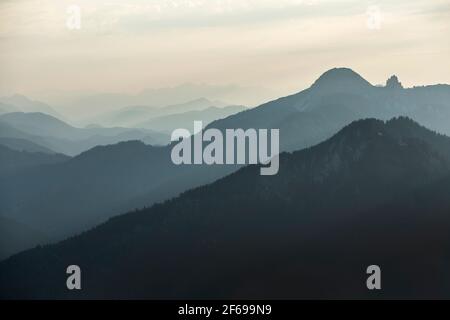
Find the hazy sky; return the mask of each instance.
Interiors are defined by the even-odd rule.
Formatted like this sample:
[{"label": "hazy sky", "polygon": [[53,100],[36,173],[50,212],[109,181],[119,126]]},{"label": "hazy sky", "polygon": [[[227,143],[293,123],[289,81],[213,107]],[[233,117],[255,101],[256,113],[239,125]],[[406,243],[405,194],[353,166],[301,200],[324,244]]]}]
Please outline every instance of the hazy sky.
[{"label": "hazy sky", "polygon": [[[232,84],[272,88],[281,93],[294,92],[309,86],[323,71],[336,66],[350,66],[373,84],[382,83],[394,72],[406,86],[433,83],[450,83],[450,0],[407,0],[391,1],[337,0],[132,0],[35,0],[0,0],[0,94],[22,93],[37,98],[65,92],[137,92],[145,88],[172,86],[187,82],[217,84]],[[81,9],[80,29],[72,29],[76,24],[76,7]]]}]

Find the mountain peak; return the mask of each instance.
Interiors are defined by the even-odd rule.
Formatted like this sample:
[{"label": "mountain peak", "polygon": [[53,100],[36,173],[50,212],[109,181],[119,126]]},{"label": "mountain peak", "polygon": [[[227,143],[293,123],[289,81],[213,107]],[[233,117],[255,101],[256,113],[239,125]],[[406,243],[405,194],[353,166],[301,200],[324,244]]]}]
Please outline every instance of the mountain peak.
[{"label": "mountain peak", "polygon": [[396,75],[392,75],[386,82],[386,88],[391,89],[403,89],[403,87],[401,83]]},{"label": "mountain peak", "polygon": [[336,67],[331,69],[330,69],[323,73],[320,77],[320,78],[324,78],[334,76],[345,76],[356,77],[360,77],[360,75],[350,68],[344,67]]},{"label": "mountain peak", "polygon": [[361,88],[368,88],[373,86],[357,73],[349,68],[334,68],[329,70],[324,73],[316,80],[312,86],[312,88],[329,91],[330,90],[334,91],[335,90],[339,91],[346,90],[344,91],[351,90]]},{"label": "mountain peak", "polygon": [[450,141],[449,137],[442,136],[422,126],[411,118],[403,116],[399,116],[386,121],[372,118],[357,120],[351,123],[345,127],[333,137],[330,141],[343,141],[344,138],[347,144],[351,140],[359,143],[366,144],[374,139],[387,136],[401,144],[403,144],[403,140],[412,138],[424,141],[442,141],[446,140],[448,144]]},{"label": "mountain peak", "polygon": [[412,130],[416,130],[422,126],[416,122],[409,117],[401,116],[399,117],[395,117],[388,120],[382,120],[374,118],[368,118],[364,119],[356,120],[344,127],[337,135],[346,133],[347,132],[356,132],[361,129],[362,129],[368,132],[371,131],[377,132],[382,131],[388,128],[394,130],[407,127]]}]

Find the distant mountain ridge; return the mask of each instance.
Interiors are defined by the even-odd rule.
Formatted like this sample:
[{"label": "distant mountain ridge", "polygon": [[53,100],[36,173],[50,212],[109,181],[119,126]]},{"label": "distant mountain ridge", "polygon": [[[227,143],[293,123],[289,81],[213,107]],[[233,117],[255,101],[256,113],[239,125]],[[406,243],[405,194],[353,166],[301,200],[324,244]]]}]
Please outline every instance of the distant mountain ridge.
[{"label": "distant mountain ridge", "polygon": [[[61,118],[61,115],[57,112],[50,106],[42,102],[32,100],[23,95],[19,94],[4,97],[0,97],[0,113],[19,112],[41,112],[57,117]],[[2,105],[8,106],[4,111]]]},{"label": "distant mountain ridge", "polygon": [[135,124],[138,127],[151,128],[158,131],[170,134],[176,129],[181,128],[185,128],[192,129],[194,121],[202,121],[203,125],[205,126],[215,120],[221,119],[226,117],[246,110],[246,108],[242,106],[229,106],[221,108],[213,107],[209,107],[205,109],[191,111],[152,118],[149,120]]},{"label": "distant mountain ridge", "polygon": [[[181,118],[184,115],[189,112],[198,112],[205,111],[212,107],[217,108],[217,116],[211,118],[214,120],[219,119],[228,109],[228,112],[232,111],[235,106],[227,106],[227,104],[220,101],[214,101],[204,98],[199,98],[187,102],[159,107],[153,106],[131,106],[120,109],[116,111],[108,112],[102,114],[94,118],[93,121],[105,125],[134,127],[139,128],[146,128],[156,130],[160,129],[157,127],[152,127],[157,118],[173,116]],[[167,132],[167,127],[162,129]],[[185,120],[188,121],[189,117]]]},{"label": "distant mountain ridge", "polygon": [[26,113],[20,112],[15,112],[9,113],[0,116],[0,121],[5,122],[14,127],[30,134],[44,136],[66,137],[65,138],[73,136],[76,130],[75,128],[60,120],[50,115],[39,112]]},{"label": "distant mountain ridge", "polygon": [[25,139],[18,138],[0,137],[0,145],[2,145],[14,150],[21,151],[36,152],[40,152],[45,153],[52,154],[56,153],[54,151],[48,148],[42,146],[36,143],[29,141]]},{"label": "distant mountain ridge", "polygon": [[96,111],[103,113],[113,110],[118,110],[130,106],[148,106],[152,107],[176,105],[181,104],[198,99],[202,97],[214,102],[219,101],[224,101],[230,104],[242,104],[248,106],[255,106],[276,96],[272,91],[266,88],[256,87],[242,87],[235,85],[215,85],[186,83],[177,86],[152,89],[146,89],[134,94],[108,93],[87,95],[71,99],[62,105],[73,111],[86,112],[87,109]]},{"label": "distant mountain ridge", "polygon": [[232,128],[276,128],[281,130],[281,150],[293,151],[314,145],[329,138],[343,127],[353,121],[364,118],[374,118],[385,120],[399,116],[408,116],[426,127],[444,134],[450,135],[450,85],[440,85],[409,88],[409,89],[373,86],[353,70],[346,68],[335,68],[326,72],[309,88],[295,94],[266,103],[260,106],[212,123],[208,127],[221,129]]},{"label": "distant mountain ridge", "polygon": [[141,140],[147,143],[156,145],[167,144],[170,139],[167,135],[148,129],[122,128],[118,127],[112,128],[95,127],[87,128],[80,128],[74,127],[52,116],[42,113],[32,113],[14,112],[0,115],[0,137],[7,138],[25,139],[59,153],[63,153],[72,156],[80,153],[98,145],[103,145],[116,143],[121,141],[134,140]]}]

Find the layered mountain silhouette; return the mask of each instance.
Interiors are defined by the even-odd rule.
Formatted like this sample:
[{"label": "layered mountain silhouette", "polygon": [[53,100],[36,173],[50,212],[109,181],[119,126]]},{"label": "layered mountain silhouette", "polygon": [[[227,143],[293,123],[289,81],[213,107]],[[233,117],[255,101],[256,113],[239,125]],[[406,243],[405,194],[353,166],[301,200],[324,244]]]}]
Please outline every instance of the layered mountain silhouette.
[{"label": "layered mountain silhouette", "polygon": [[[4,122],[16,128],[17,129],[32,135],[49,136],[68,138],[73,137],[79,134],[77,128],[73,127],[62,121],[52,116],[38,112],[29,113],[19,112],[13,112],[15,113],[10,113],[0,116],[0,121]],[[84,138],[88,136],[87,133]]]},{"label": "layered mountain silhouette", "polygon": [[164,116],[156,117],[146,121],[137,123],[135,126],[147,128],[151,128],[160,132],[164,132],[170,135],[175,129],[182,128],[187,128],[192,131],[194,121],[202,121],[203,125],[205,126],[215,120],[225,118],[231,115],[245,110],[246,108],[242,106],[228,106],[223,108],[213,107],[209,107],[205,109],[180,113],[178,114],[172,114]]},{"label": "layered mountain silhouette", "polygon": [[26,96],[17,94],[9,96],[0,97],[0,114],[4,113],[19,112],[41,112],[57,117],[61,118],[61,115],[58,113],[50,106],[45,103],[27,98]]},{"label": "layered mountain silhouette", "polygon": [[49,235],[51,240],[58,240],[90,228],[113,216],[134,208],[139,208],[157,201],[164,200],[190,188],[207,183],[230,172],[231,168],[225,166],[220,168],[177,166],[172,163],[168,147],[153,147],[138,141],[130,141],[108,146],[99,146],[70,159],[51,166],[40,166],[5,176],[0,180],[0,192],[3,198],[0,204],[1,215],[31,226]]},{"label": "layered mountain silhouette", "polygon": [[[0,192],[5,195],[0,204],[0,214],[46,232],[52,240],[59,240],[90,228],[113,216],[129,210],[142,207],[177,196],[181,192],[212,182],[236,170],[240,166],[174,166],[170,158],[171,145],[162,147],[147,146],[142,143],[132,141],[92,149],[64,162],[10,175],[0,181]],[[396,77],[389,80],[385,87],[374,87],[351,69],[339,68],[325,72],[310,88],[291,96],[282,98],[213,122],[207,126],[221,129],[234,128],[280,128],[281,151],[292,151],[309,147],[327,139],[354,120],[370,117],[385,119],[398,115],[408,115],[431,129],[444,133],[448,133],[450,94],[449,86],[441,85],[404,89]],[[12,137],[33,142],[47,148],[69,154],[66,148],[76,145],[79,151],[95,144],[106,144],[121,140],[142,139],[141,131],[136,136],[122,128],[107,128],[91,127],[87,129],[74,128],[60,123],[50,125],[46,122],[46,128],[35,128],[41,123],[34,118],[35,114],[19,114],[0,117],[0,137]],[[67,139],[106,131],[113,136],[100,136],[70,143]],[[45,131],[59,136],[37,136],[33,134]],[[3,117],[11,121],[6,124]]]},{"label": "layered mountain silhouette", "polygon": [[[0,293],[3,298],[272,298],[413,298],[448,297],[449,242],[448,238],[450,199],[447,195],[450,185],[450,138],[435,133],[406,118],[397,118],[387,122],[371,119],[354,122],[323,143],[301,151],[280,154],[280,172],[274,176],[260,176],[258,166],[249,166],[211,184],[186,192],[172,200],[114,218],[90,231],[57,244],[26,251],[0,263]],[[366,267],[373,264],[381,265],[383,275],[383,290],[378,293],[366,289]],[[83,272],[83,291],[70,291],[65,288],[66,266],[78,264]]]},{"label": "layered mountain silhouette", "polygon": [[[269,99],[275,95],[268,88],[254,87],[242,87],[234,85],[213,85],[188,83],[177,86],[153,89],[146,89],[136,94],[106,93],[82,96],[67,102],[63,106],[74,111],[86,113],[91,110],[95,110],[102,114],[112,110],[119,110],[127,107],[140,106],[160,107],[163,106],[182,105],[193,101],[206,99],[215,102],[204,107],[214,106],[219,107],[216,101],[225,101],[234,105],[238,100],[241,105],[255,106]],[[179,112],[189,111],[184,109]]]},{"label": "layered mountain silhouette", "polygon": [[[225,103],[218,101],[214,101],[204,98],[200,98],[177,104],[172,104],[161,107],[155,106],[128,106],[115,111],[110,111],[93,118],[93,121],[105,125],[136,127],[147,127],[145,122],[150,121],[154,118],[181,114],[193,111],[201,111],[212,107],[221,108],[226,106]],[[212,119],[215,120],[221,117],[219,116]],[[150,128],[156,130],[158,129]]]},{"label": "layered mountain silhouette", "polygon": [[439,85],[409,88],[405,89],[400,85],[395,86],[389,81],[385,87],[373,86],[353,70],[346,68],[335,68],[326,72],[309,88],[293,95],[275,100],[254,108],[212,123],[208,126],[221,129],[234,128],[276,128],[281,130],[281,150],[293,151],[314,145],[329,138],[344,126],[355,120],[372,117],[385,120],[398,116],[407,116],[433,130],[450,135],[450,85]]},{"label": "layered mountain silhouette", "polygon": [[7,138],[24,139],[50,149],[55,152],[62,153],[73,156],[96,146],[111,144],[123,141],[134,140],[140,140],[150,144],[159,145],[168,143],[169,139],[167,135],[152,130],[144,129],[133,129],[117,127],[113,128],[94,127],[86,128],[80,128],[74,127],[52,116],[42,113],[31,113],[16,112],[0,115],[0,137]]},{"label": "layered mountain silhouette", "polygon": [[19,151],[38,152],[46,153],[48,154],[52,154],[56,153],[53,150],[49,149],[31,141],[29,141],[25,139],[18,138],[0,137],[0,145],[5,146],[11,149]]}]

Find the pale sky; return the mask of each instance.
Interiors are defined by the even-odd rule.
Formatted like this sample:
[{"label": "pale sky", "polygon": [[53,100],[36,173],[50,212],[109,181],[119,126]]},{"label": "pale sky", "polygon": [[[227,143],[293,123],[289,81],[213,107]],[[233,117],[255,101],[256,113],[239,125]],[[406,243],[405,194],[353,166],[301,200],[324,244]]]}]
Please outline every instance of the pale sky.
[{"label": "pale sky", "polygon": [[[373,84],[384,83],[388,76],[396,73],[405,86],[441,83],[450,83],[450,0],[400,0],[396,1],[332,0],[120,0],[0,0],[0,95],[20,93],[36,98],[49,96],[63,92],[113,92],[134,93],[147,88],[156,88],[187,83],[230,84],[267,87],[288,94],[308,87],[321,73],[333,67],[351,67]],[[81,10],[80,29],[72,29],[67,26],[68,19],[74,18],[73,11],[67,11],[72,4]]]}]

